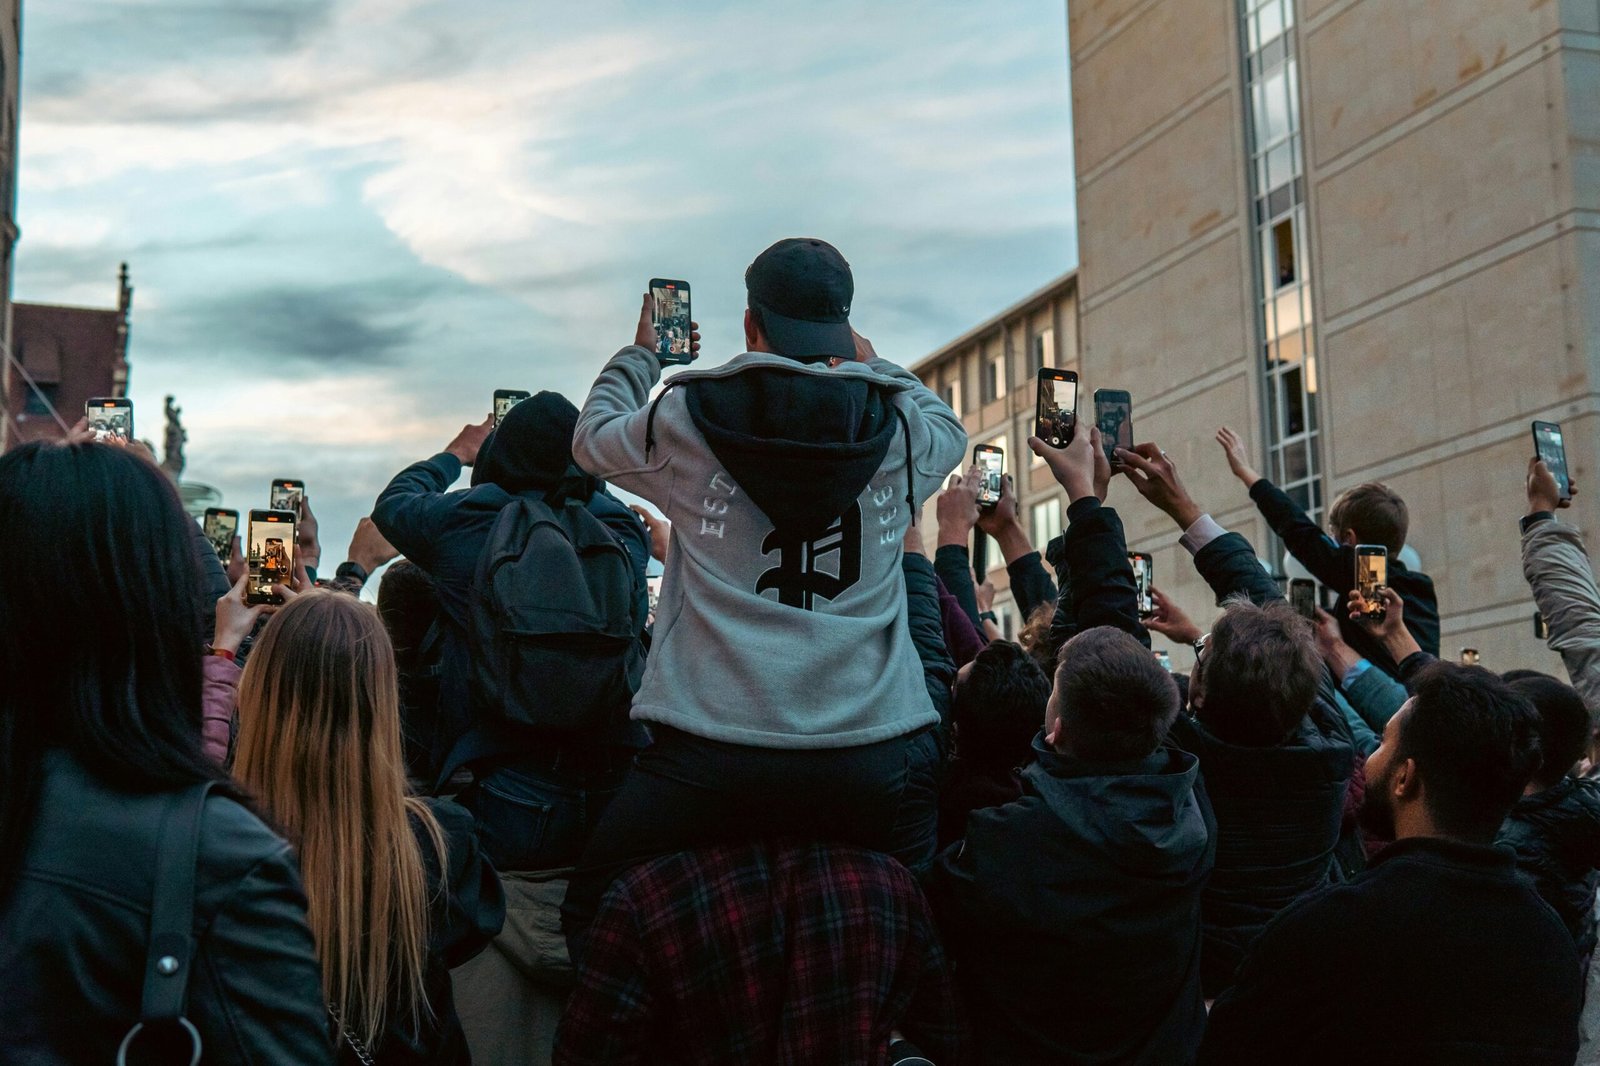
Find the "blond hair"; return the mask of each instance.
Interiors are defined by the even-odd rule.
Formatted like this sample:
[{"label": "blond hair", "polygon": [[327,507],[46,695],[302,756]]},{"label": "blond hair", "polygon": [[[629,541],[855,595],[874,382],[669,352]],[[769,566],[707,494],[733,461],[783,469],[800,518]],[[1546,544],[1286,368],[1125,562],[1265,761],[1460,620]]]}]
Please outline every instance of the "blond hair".
[{"label": "blond hair", "polygon": [[346,595],[311,590],[279,610],[257,640],[240,683],[240,725],[234,774],[258,799],[264,814],[288,832],[296,845],[325,992],[344,1028],[373,1048],[395,1007],[409,1012],[414,1026],[428,1007],[423,985],[428,939],[428,891],[421,848],[407,820],[415,816],[429,833],[441,870],[446,864],[442,830],[423,802],[408,795],[401,744],[397,671],[391,641],[372,606]]}]

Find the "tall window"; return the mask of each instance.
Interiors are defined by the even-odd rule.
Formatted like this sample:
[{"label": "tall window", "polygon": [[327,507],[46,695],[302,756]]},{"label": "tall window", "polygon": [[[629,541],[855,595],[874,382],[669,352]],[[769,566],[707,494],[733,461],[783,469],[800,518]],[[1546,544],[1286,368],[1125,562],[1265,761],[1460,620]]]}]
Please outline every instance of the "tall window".
[{"label": "tall window", "polygon": [[1317,371],[1311,293],[1309,284],[1294,0],[1238,0],[1247,69],[1248,104],[1246,117],[1256,238],[1256,284],[1268,475],[1316,520],[1324,505],[1318,446]]},{"label": "tall window", "polygon": [[980,375],[981,397],[983,403],[987,404],[1004,396],[1006,391],[1005,357],[1003,351],[990,358],[983,359]]},{"label": "tall window", "polygon": [[1034,505],[1030,509],[1030,527],[1033,547],[1042,554],[1051,540],[1062,532],[1062,511],[1060,498],[1053,498]]},{"label": "tall window", "polygon": [[961,402],[962,398],[959,378],[952,378],[943,385],[940,390],[940,397],[959,417],[963,412]]},{"label": "tall window", "polygon": [[1030,355],[1030,378],[1034,376],[1040,368],[1047,366],[1054,366],[1055,354],[1055,341],[1053,328],[1046,328],[1033,337]]}]

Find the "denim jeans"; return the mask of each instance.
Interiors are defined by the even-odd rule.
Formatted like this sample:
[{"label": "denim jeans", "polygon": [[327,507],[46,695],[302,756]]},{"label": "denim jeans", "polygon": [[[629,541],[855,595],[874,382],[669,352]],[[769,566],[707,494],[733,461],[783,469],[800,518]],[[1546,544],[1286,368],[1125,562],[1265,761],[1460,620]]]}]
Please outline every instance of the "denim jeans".
[{"label": "denim jeans", "polygon": [[555,768],[514,764],[491,769],[466,789],[457,799],[475,815],[479,844],[498,871],[540,871],[572,866],[577,862],[607,807],[620,791],[626,775],[625,768],[573,772]]},{"label": "denim jeans", "polygon": [[850,844],[888,853],[918,874],[932,863],[936,841],[937,793],[941,756],[933,728],[865,746],[836,749],[769,749],[726,744],[656,725],[654,746],[640,753],[622,789],[595,830],[574,874],[563,909],[563,926],[574,949],[594,917],[606,889],[625,868],[651,858],[710,844],[736,842],[783,835]]}]

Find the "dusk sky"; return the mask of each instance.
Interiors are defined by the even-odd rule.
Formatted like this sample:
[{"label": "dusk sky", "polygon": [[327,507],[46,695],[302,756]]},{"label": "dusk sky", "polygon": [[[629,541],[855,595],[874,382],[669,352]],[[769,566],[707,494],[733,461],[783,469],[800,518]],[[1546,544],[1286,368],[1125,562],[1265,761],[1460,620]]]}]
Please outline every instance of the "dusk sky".
[{"label": "dusk sky", "polygon": [[135,288],[130,363],[140,435],[160,444],[162,396],[176,393],[190,434],[187,478],[217,485],[231,508],[263,507],[272,477],[303,477],[322,524],[326,569],[340,562],[354,524],[394,472],[442,448],[464,422],[482,420],[495,387],[561,390],[580,405],[597,370],[633,333],[642,291],[651,275],[690,280],[709,365],[742,352],[743,270],[759,251],[782,236],[819,235],[841,248],[857,278],[852,321],[891,360],[909,364],[1077,263],[1065,11],[1060,0],[660,4],[534,0],[47,0],[25,8],[16,300],[114,306],[117,263],[128,260]]}]

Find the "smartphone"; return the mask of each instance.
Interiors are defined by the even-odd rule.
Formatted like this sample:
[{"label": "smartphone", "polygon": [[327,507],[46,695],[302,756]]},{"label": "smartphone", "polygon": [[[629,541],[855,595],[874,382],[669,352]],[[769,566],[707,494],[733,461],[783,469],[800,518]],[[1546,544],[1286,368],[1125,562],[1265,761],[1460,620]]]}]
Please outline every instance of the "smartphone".
[{"label": "smartphone", "polygon": [[297,514],[305,496],[304,482],[287,479],[276,479],[272,482],[269,500],[269,508],[275,510],[287,511]]},{"label": "smartphone", "polygon": [[692,360],[690,286],[686,281],[652,278],[649,283],[653,309],[653,322],[657,336],[657,358],[662,365],[686,365]]},{"label": "smartphone", "polygon": [[1460,664],[1464,666],[1477,666],[1481,665],[1481,658],[1478,649],[1467,647],[1463,647],[1460,653]]},{"label": "smartphone", "polygon": [[1097,389],[1093,396],[1096,423],[1102,438],[1102,446],[1109,461],[1115,468],[1121,465],[1115,454],[1116,448],[1133,449],[1133,436],[1131,428],[1131,397],[1127,391],[1117,390]]},{"label": "smartphone", "polygon": [[1162,649],[1158,649],[1154,651],[1154,655],[1159,665],[1169,673],[1172,671],[1172,664],[1170,656],[1168,652]]},{"label": "smartphone", "polygon": [[1052,447],[1066,447],[1072,440],[1075,432],[1078,379],[1076,372],[1045,367],[1040,367],[1037,377],[1036,422],[1035,435]]},{"label": "smartphone", "polygon": [[1129,552],[1128,557],[1137,587],[1136,600],[1139,617],[1142,619],[1151,617],[1155,612],[1152,592],[1153,578],[1153,560],[1149,554],[1141,552]]},{"label": "smartphone", "polygon": [[1295,611],[1308,620],[1315,622],[1316,616],[1317,600],[1316,581],[1308,579],[1294,579],[1290,581],[1289,600]]},{"label": "smartphone", "polygon": [[1556,481],[1561,500],[1570,500],[1571,494],[1568,470],[1561,428],[1557,423],[1534,421],[1532,427],[1536,457],[1544,462]]},{"label": "smartphone", "polygon": [[287,584],[293,579],[296,513],[288,510],[272,509],[260,510],[252,509],[250,513],[248,530],[246,604],[279,604],[285,601],[271,590],[275,584]]},{"label": "smartphone", "polygon": [[96,441],[115,438],[125,442],[133,440],[133,407],[131,399],[124,397],[96,397],[88,400],[85,405],[85,414]]},{"label": "smartphone", "polygon": [[980,507],[991,507],[998,503],[1002,490],[1003,464],[1004,453],[1001,447],[980,444],[975,446],[973,452],[973,464],[978,466],[982,474],[978,495],[978,503]]},{"label": "smartphone", "polygon": [[531,394],[527,391],[519,390],[497,389],[493,395],[493,424],[498,426],[510,409],[518,403],[529,398]]},{"label": "smartphone", "polygon": [[1365,618],[1379,623],[1387,616],[1381,595],[1382,590],[1386,588],[1387,572],[1387,553],[1385,547],[1377,545],[1357,545],[1355,550],[1356,588],[1368,605]]},{"label": "smartphone", "polygon": [[1546,641],[1549,639],[1550,633],[1549,627],[1542,615],[1539,611],[1535,611],[1533,618],[1533,627],[1536,638]]},{"label": "smartphone", "polygon": [[233,540],[237,533],[239,514],[236,510],[216,508],[207,508],[204,513],[202,526],[204,534],[215,550],[224,567],[230,562]]}]

